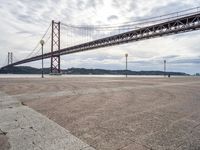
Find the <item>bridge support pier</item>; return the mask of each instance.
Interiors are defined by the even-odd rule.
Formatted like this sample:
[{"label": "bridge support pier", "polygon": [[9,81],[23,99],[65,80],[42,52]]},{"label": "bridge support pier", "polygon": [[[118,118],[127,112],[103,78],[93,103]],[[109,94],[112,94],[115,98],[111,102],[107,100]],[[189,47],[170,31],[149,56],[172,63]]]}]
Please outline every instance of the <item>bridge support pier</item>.
[{"label": "bridge support pier", "polygon": [[51,63],[50,74],[53,75],[59,75],[61,74],[60,63],[60,55],[58,52],[56,55],[52,53],[55,51],[58,51],[59,53],[60,49],[60,22],[55,22],[53,19],[52,21],[52,28],[51,43]]}]

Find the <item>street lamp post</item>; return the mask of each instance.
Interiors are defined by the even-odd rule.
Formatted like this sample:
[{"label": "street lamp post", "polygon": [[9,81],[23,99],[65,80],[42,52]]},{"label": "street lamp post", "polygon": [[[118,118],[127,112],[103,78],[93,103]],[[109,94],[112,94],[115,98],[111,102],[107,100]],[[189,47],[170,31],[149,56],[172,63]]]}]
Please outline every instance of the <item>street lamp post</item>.
[{"label": "street lamp post", "polygon": [[126,79],[127,77],[127,62],[128,54],[127,53],[125,54],[126,60]]},{"label": "street lamp post", "polygon": [[164,60],[164,78],[166,75],[166,60]]},{"label": "street lamp post", "polygon": [[42,47],[42,78],[44,78],[43,63],[43,47],[45,42],[43,41],[45,40],[41,40],[40,43]]}]

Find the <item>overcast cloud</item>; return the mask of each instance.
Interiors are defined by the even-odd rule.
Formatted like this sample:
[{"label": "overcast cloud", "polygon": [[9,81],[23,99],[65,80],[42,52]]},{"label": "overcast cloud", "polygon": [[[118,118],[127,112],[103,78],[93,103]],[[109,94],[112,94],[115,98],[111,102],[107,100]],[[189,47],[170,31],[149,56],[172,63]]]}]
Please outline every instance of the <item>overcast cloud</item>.
[{"label": "overcast cloud", "polygon": [[[81,25],[110,25],[133,21],[139,19],[162,15],[168,13],[195,7],[200,6],[200,0],[128,0],[47,0],[42,0],[38,1],[28,0],[0,0],[0,14],[1,18],[0,37],[0,64],[1,66],[5,65],[8,51],[12,51],[18,60],[25,58],[31,51],[40,39],[52,20],[60,21],[66,24]],[[100,49],[63,56],[62,57],[62,68],[78,67],[112,69],[124,69],[125,65],[124,66],[125,59],[124,54],[128,52],[129,70],[163,70],[163,60],[166,59],[168,63],[167,70],[170,71],[180,71],[190,73],[192,74],[200,71],[200,50],[199,46],[200,38],[200,31],[194,31],[196,32],[187,33],[131,43],[123,45]],[[68,46],[70,41],[66,42],[67,37],[79,33],[75,31],[69,31],[61,34],[66,35],[61,39],[63,44],[60,46]],[[30,65],[36,67],[40,67],[40,62],[34,62],[25,65]],[[49,60],[45,60],[45,67],[50,67]],[[50,51],[49,47],[47,44],[45,51]],[[81,40],[81,34],[76,39]]]}]

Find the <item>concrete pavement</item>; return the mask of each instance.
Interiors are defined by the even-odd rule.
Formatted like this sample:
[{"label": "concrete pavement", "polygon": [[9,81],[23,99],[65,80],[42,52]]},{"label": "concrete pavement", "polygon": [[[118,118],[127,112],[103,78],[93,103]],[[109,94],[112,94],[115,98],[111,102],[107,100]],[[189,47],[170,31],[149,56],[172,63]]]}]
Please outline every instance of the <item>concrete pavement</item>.
[{"label": "concrete pavement", "polygon": [[68,131],[54,122],[50,120],[46,117],[35,111],[17,100],[1,92],[0,93],[0,150],[8,150],[6,149],[14,150],[40,150],[38,149],[45,150],[94,150],[94,149],[74,136]]}]

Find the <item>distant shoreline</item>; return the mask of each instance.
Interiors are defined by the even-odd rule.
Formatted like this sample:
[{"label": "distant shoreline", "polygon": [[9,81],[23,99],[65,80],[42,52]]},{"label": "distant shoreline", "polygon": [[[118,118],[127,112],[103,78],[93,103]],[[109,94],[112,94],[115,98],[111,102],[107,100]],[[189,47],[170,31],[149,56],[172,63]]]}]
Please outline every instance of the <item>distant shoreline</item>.
[{"label": "distant shoreline", "polygon": [[[71,75],[117,75],[122,76],[126,74],[127,73],[128,75],[145,76],[164,76],[164,74],[167,76],[169,74],[173,76],[190,76],[189,74],[181,72],[172,72],[154,71],[143,71],[119,70],[112,70],[98,69],[94,69],[76,68],[70,68],[68,69],[64,69],[62,70],[62,74]],[[2,69],[0,69],[0,74],[36,74],[37,75],[41,74],[41,69],[25,66],[19,66],[15,67],[11,67]],[[50,70],[49,68],[44,68],[44,74],[49,74]]]}]

